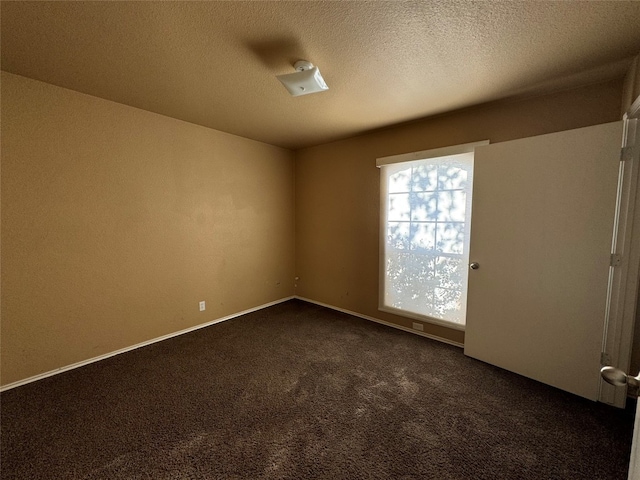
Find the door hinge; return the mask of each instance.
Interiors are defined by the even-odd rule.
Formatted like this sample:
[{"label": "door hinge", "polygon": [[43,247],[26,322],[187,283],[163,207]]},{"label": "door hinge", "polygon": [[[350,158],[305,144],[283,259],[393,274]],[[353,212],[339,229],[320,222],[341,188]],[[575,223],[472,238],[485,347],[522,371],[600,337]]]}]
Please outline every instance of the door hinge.
[{"label": "door hinge", "polygon": [[619,254],[611,254],[610,261],[610,266],[615,267],[620,266],[622,262],[622,256]]},{"label": "door hinge", "polygon": [[633,151],[633,146],[627,146],[621,148],[620,157],[620,161],[624,162],[625,161],[629,161],[633,159],[634,149]]},{"label": "door hinge", "polygon": [[612,365],[611,364],[611,358],[609,354],[605,352],[601,352],[601,357],[600,364],[604,366]]}]

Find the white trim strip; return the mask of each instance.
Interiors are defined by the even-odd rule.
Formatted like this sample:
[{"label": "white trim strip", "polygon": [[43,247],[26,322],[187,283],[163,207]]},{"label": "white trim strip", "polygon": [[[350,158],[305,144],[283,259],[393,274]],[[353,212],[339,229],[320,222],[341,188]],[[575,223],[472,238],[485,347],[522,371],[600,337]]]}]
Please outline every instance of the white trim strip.
[{"label": "white trim strip", "polygon": [[201,324],[168,334],[149,340],[105,354],[101,355],[37,375],[5,385],[0,387],[1,392],[39,380],[102,360],[139,348],[162,341],[206,327],[263,309],[295,298],[294,296],[290,296],[233,314]]},{"label": "white trim strip", "polygon": [[491,142],[488,140],[481,141],[458,145],[439,148],[390,156],[380,158],[376,159],[376,166],[380,167],[392,164],[441,157],[456,155],[466,153],[473,152],[476,147],[487,145]]},{"label": "white trim strip", "polygon": [[464,344],[450,340],[430,334],[424,332],[418,331],[399,325],[379,319],[341,308],[321,302],[316,301],[296,295],[294,298],[303,301],[325,307],[360,318],[378,323],[383,325],[428,338],[437,341],[461,348],[464,348]]},{"label": "white trim strip", "polygon": [[627,112],[627,115],[629,119],[638,118],[640,118],[640,95],[639,95],[632,104],[629,108]]},{"label": "white trim strip", "polygon": [[[398,316],[420,321],[424,323],[434,324],[435,325],[440,326],[454,330],[465,331],[465,325],[456,323],[450,321],[442,320],[413,312],[394,308],[389,306],[380,305],[378,310]],[[380,297],[384,299],[384,296]]]}]

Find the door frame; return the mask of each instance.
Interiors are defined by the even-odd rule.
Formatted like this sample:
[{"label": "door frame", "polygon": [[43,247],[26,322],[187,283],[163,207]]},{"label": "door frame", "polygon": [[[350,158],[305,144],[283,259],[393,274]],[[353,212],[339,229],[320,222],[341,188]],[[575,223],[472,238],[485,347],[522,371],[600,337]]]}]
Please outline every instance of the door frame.
[{"label": "door frame", "polygon": [[[633,341],[640,271],[640,194],[638,190],[640,183],[640,96],[623,117],[624,122],[619,177],[618,194],[612,243],[612,254],[620,255],[619,264],[610,268],[607,305],[602,348],[602,365],[614,365],[627,373],[629,370]],[[626,406],[627,386],[615,387],[601,380],[598,399],[602,402],[621,408]],[[629,372],[636,376],[637,372]]]}]

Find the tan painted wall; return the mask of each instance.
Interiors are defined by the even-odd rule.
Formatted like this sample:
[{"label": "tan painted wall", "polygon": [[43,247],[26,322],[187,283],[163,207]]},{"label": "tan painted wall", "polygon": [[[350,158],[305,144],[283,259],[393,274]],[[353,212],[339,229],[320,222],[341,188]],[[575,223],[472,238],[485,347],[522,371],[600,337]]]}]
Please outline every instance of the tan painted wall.
[{"label": "tan painted wall", "polygon": [[[295,152],[295,246],[294,241],[294,168],[292,152],[2,72],[2,385],[6,384],[294,294],[292,282],[294,245],[298,295],[409,327],[411,320],[377,311],[379,178],[374,159],[384,156],[485,139],[496,142],[618,120],[622,83],[617,81],[515,102],[495,103]],[[426,324],[426,332],[462,343],[462,332]],[[207,300],[207,312],[197,312],[197,301]]]},{"label": "tan painted wall", "polygon": [[[7,384],[179,330],[293,295],[294,257],[294,168],[292,152],[14,75],[2,73],[2,329],[2,384]],[[199,300],[207,301],[206,312],[198,312]]]},{"label": "tan painted wall", "polygon": [[[569,91],[517,101],[495,103],[328,144],[301,150],[296,153],[296,275],[300,277],[296,291],[297,295],[408,327],[412,320],[378,311],[379,176],[375,158],[488,139],[493,143],[618,120],[620,116],[622,81],[612,81]],[[425,325],[425,332],[458,342],[463,342],[463,332],[432,325]],[[496,189],[503,179],[496,179]]]}]

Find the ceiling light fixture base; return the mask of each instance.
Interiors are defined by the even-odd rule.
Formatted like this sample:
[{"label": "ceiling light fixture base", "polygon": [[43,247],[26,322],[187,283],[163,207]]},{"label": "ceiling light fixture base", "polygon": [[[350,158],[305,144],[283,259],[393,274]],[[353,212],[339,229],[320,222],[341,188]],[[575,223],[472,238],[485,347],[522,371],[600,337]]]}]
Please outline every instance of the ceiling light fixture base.
[{"label": "ceiling light fixture base", "polygon": [[304,60],[299,60],[294,63],[294,66],[295,70],[299,72],[304,71],[311,70],[314,66],[311,62]]},{"label": "ceiling light fixture base", "polygon": [[299,96],[324,91],[329,89],[318,68],[308,61],[304,60],[299,60],[294,63],[295,73],[281,75],[277,75],[278,79],[292,96]]}]

